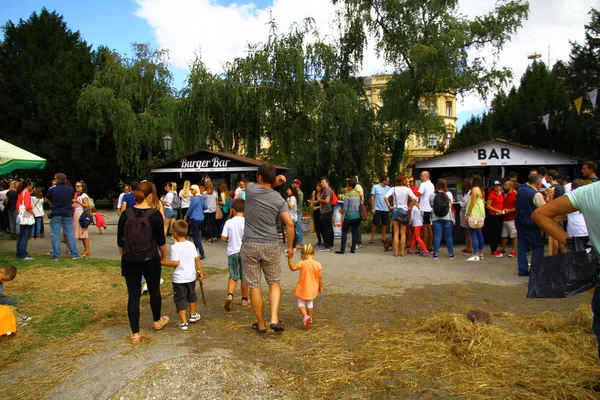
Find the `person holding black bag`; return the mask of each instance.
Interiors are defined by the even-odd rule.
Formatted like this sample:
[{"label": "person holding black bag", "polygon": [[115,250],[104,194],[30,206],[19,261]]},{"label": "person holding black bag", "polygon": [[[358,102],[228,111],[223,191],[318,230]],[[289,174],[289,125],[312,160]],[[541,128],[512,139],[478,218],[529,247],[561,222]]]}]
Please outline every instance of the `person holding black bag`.
[{"label": "person holding black bag", "polygon": [[433,259],[437,259],[441,242],[442,234],[444,236],[450,260],[455,258],[453,245],[453,226],[455,222],[455,218],[453,206],[453,198],[452,193],[447,190],[447,184],[445,179],[439,178],[436,184],[436,191],[430,195],[429,201],[432,208],[431,218],[434,232],[433,247]]},{"label": "person holding black bag", "polygon": [[[583,186],[560,197],[535,210],[532,215],[532,220],[546,233],[564,245],[568,245],[568,242],[573,240],[554,219],[554,217],[571,213],[579,210],[584,216],[588,230],[589,238],[597,259],[600,259],[600,181],[595,183]],[[598,356],[600,357],[600,287],[595,287],[591,303],[593,315],[593,330],[598,342]],[[597,281],[598,273],[592,274]]]},{"label": "person holding black bag", "polygon": [[342,210],[342,227],[341,246],[339,251],[335,251],[336,254],[344,254],[347,241],[347,236],[350,229],[352,229],[352,243],[350,252],[354,254],[359,242],[360,233],[359,229],[361,220],[360,209],[361,201],[360,194],[355,189],[357,183],[355,178],[348,178],[346,184],[346,190],[347,190]]},{"label": "person holding black bag", "polygon": [[[405,251],[407,236],[407,227],[410,222],[409,205],[409,200],[411,206],[413,201],[418,201],[418,198],[408,186],[408,182],[405,176],[399,176],[396,180],[396,186],[393,187],[385,194],[384,199],[387,205],[392,211],[393,243],[394,257],[405,256]],[[389,202],[392,197],[392,204]]]}]

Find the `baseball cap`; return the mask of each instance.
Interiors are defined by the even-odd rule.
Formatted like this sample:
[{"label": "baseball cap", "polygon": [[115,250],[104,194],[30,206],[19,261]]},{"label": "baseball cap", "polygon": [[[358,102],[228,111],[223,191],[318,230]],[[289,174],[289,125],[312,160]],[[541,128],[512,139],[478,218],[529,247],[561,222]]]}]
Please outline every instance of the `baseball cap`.
[{"label": "baseball cap", "polygon": [[294,182],[294,184],[298,184],[296,185],[301,186],[302,183],[301,182],[299,179],[295,179]]},{"label": "baseball cap", "polygon": [[501,185],[500,181],[496,180],[493,182],[494,187],[496,185]]}]

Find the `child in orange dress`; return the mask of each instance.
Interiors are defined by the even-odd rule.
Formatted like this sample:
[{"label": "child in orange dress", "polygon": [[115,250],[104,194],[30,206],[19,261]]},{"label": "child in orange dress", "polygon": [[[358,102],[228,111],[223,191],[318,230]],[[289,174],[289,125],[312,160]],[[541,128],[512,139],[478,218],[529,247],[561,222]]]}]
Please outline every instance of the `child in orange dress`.
[{"label": "child in orange dress", "polygon": [[104,228],[105,231],[107,226],[105,219],[103,218],[110,219],[107,215],[100,212],[95,208],[94,207],[91,211],[96,221],[96,225],[99,231],[99,235],[103,234],[102,228]]},{"label": "child in orange dress", "polygon": [[303,318],[303,324],[305,329],[309,328],[312,322],[313,300],[323,291],[322,270],[322,265],[318,262],[314,260],[315,255],[314,248],[309,244],[303,244],[301,251],[301,260],[297,265],[293,265],[291,258],[288,258],[288,265],[291,271],[296,271],[300,270],[300,276],[297,284],[295,293],[297,297],[299,310]]}]

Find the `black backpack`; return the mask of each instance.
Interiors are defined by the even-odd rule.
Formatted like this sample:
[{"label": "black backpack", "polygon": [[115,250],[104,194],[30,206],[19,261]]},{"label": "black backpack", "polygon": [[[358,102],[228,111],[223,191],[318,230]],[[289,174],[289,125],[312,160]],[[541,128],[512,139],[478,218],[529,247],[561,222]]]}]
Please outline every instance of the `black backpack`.
[{"label": "black backpack", "polygon": [[[124,226],[124,243],[122,260],[129,262],[144,262],[152,259],[157,254],[157,244],[153,234],[151,225],[149,220],[150,216],[158,211],[152,208],[143,210],[128,208],[125,212],[127,219]],[[141,216],[137,216],[136,212],[142,211]]]},{"label": "black backpack", "polygon": [[438,217],[445,217],[448,213],[450,209],[450,204],[449,199],[445,192],[437,191],[436,192],[433,203],[433,210],[434,214]]}]

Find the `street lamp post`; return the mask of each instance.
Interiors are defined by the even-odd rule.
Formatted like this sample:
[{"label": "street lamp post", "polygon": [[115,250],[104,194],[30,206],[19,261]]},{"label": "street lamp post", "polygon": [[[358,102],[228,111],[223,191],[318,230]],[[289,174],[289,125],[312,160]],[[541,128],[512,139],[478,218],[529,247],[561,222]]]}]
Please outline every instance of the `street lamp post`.
[{"label": "street lamp post", "polygon": [[164,136],[162,140],[163,142],[163,148],[167,154],[167,156],[169,156],[172,146],[172,144],[173,138],[168,134]]}]

